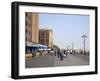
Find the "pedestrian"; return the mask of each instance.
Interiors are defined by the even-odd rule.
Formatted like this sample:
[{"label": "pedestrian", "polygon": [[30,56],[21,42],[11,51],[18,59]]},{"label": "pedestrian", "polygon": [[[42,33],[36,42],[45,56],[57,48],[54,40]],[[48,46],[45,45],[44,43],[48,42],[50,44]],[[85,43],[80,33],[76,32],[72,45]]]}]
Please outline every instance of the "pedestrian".
[{"label": "pedestrian", "polygon": [[60,60],[63,61],[63,55],[61,51],[60,52],[59,57],[60,55]]},{"label": "pedestrian", "polygon": [[66,50],[66,54],[65,52],[67,59],[68,57],[68,52]]}]

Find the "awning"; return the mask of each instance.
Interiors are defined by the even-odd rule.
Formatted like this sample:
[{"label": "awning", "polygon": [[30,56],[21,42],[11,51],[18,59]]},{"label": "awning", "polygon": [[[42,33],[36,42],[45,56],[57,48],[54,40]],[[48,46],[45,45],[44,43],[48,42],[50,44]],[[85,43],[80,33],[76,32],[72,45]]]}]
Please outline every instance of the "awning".
[{"label": "awning", "polygon": [[43,48],[47,49],[48,47],[46,45],[38,44],[31,43],[27,42],[25,45],[27,46],[25,47],[34,47],[39,48]]}]

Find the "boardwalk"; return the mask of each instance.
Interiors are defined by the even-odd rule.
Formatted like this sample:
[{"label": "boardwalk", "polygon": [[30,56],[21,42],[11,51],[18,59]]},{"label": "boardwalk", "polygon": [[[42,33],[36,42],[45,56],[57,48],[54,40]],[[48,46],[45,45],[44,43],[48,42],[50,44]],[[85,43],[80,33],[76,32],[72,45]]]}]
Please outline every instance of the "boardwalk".
[{"label": "boardwalk", "polygon": [[61,61],[56,57],[55,56],[55,61],[54,64],[55,62],[54,66],[72,66],[85,65],[89,65],[89,56],[83,55],[74,55],[70,54],[69,53],[68,58],[64,58],[63,61]]},{"label": "boardwalk", "polygon": [[44,56],[34,57],[36,58],[30,58],[26,59],[25,63],[26,61],[25,65],[26,63],[25,67],[28,68],[34,68],[39,67],[37,68],[42,67],[49,67],[62,66],[76,66],[85,65],[89,65],[89,56],[85,55],[75,54],[77,55],[68,54],[68,59],[67,57],[62,60],[62,61],[58,58],[55,56],[48,55]]}]

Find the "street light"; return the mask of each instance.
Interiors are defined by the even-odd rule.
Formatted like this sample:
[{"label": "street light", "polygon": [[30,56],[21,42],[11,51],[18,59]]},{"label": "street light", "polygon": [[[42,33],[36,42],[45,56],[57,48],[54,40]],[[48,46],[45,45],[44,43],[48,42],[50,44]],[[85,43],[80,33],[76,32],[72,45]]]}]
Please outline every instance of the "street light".
[{"label": "street light", "polygon": [[82,35],[83,41],[84,50],[83,48],[84,51],[84,56],[85,54],[85,41],[87,37],[86,35]]}]

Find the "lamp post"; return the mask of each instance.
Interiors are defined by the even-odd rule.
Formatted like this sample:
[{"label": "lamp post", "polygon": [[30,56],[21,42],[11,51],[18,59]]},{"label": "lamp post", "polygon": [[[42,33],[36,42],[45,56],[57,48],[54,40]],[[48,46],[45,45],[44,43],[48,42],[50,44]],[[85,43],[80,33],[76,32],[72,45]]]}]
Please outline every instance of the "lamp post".
[{"label": "lamp post", "polygon": [[87,36],[86,35],[82,35],[83,40],[83,44],[84,56],[85,54],[85,45]]}]

